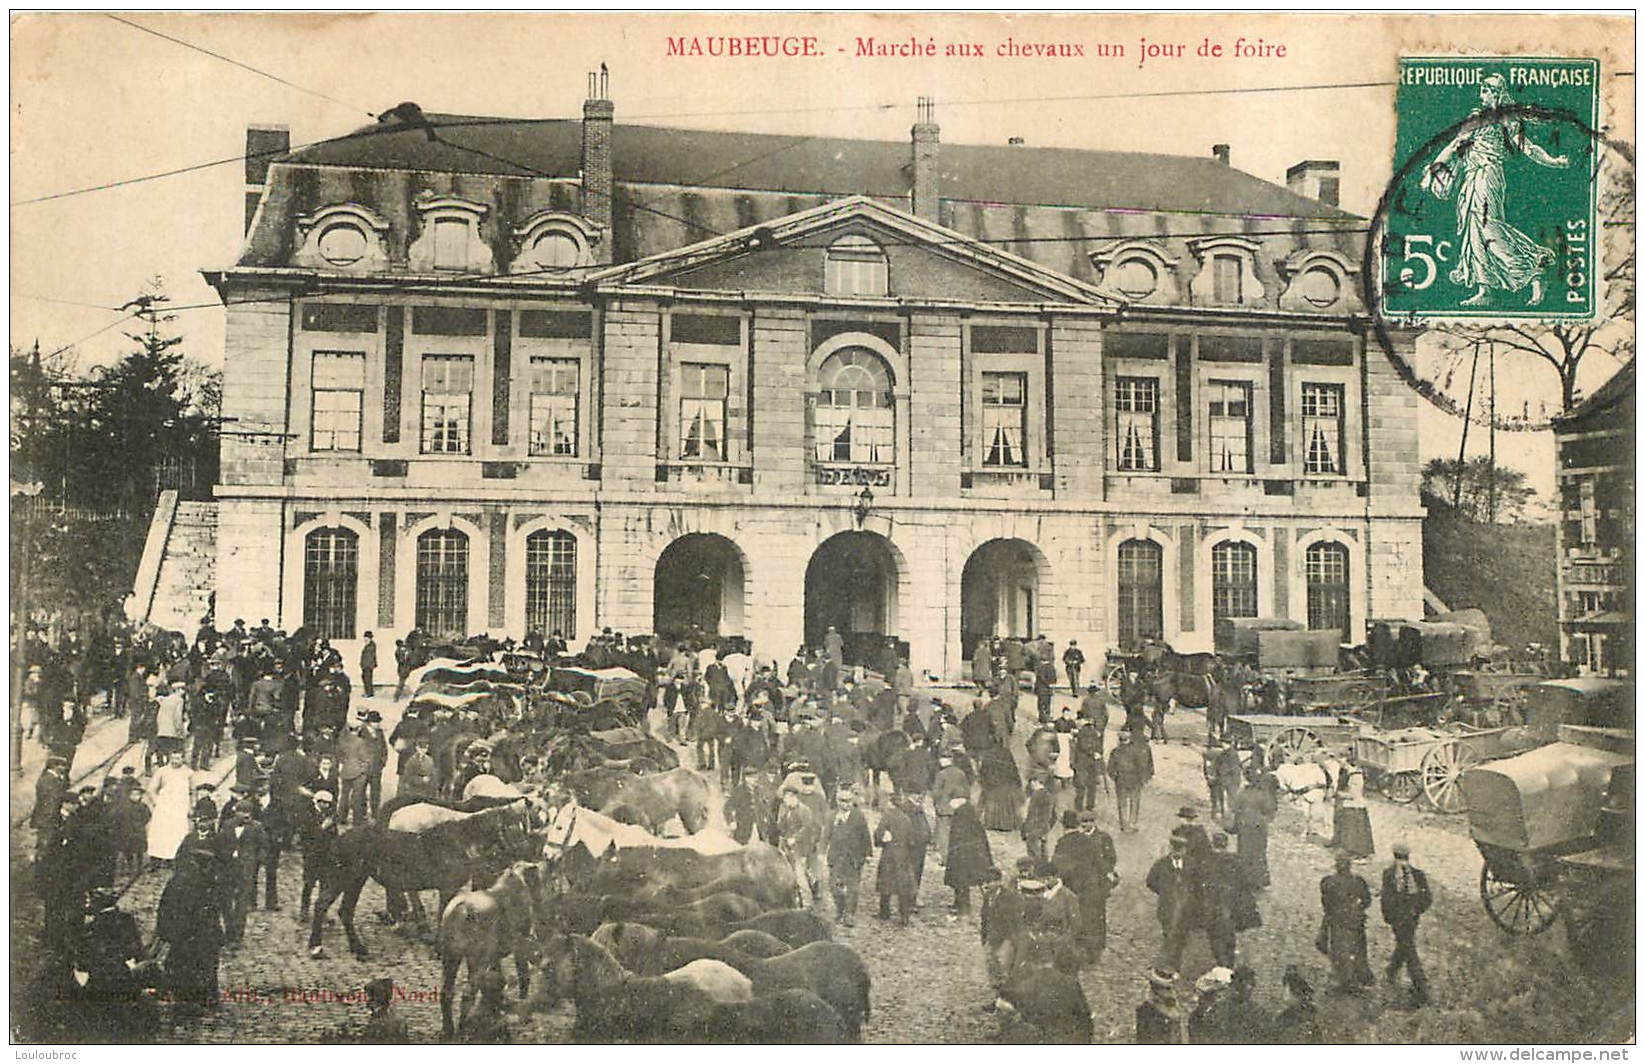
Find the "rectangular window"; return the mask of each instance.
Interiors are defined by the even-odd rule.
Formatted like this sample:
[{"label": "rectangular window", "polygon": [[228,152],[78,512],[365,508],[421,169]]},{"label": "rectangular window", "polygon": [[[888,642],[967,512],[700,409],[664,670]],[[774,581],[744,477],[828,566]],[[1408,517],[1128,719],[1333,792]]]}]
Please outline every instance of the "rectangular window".
[{"label": "rectangular window", "polygon": [[1157,471],[1159,466],[1157,439],[1159,396],[1158,378],[1117,377],[1115,383],[1115,401],[1117,444],[1117,468],[1122,471]]},{"label": "rectangular window", "polygon": [[567,339],[589,339],[592,334],[592,313],[587,311],[521,310],[519,321],[519,335],[526,338]]},{"label": "rectangular window", "polygon": [[1108,357],[1118,359],[1136,359],[1163,360],[1169,358],[1171,345],[1169,333],[1107,332],[1104,338],[1104,354]]},{"label": "rectangular window", "polygon": [[1252,421],[1252,385],[1244,382],[1210,381],[1207,388],[1209,405],[1210,467],[1211,472],[1252,473],[1251,455]]},{"label": "rectangular window", "polygon": [[529,454],[536,456],[572,457],[578,455],[578,429],[580,365],[577,359],[531,358],[530,429]]},{"label": "rectangular window", "polygon": [[355,304],[306,303],[302,312],[302,328],[306,331],[374,333],[378,330],[379,308],[375,305]]},{"label": "rectangular window", "polygon": [[312,383],[311,450],[359,452],[361,447],[365,355],[361,352],[316,351],[313,356]]},{"label": "rectangular window", "polygon": [[1304,458],[1303,466],[1305,475],[1340,475],[1343,471],[1343,387],[1339,385],[1311,384],[1304,383],[1302,387],[1301,403],[1303,424]]},{"label": "rectangular window", "polygon": [[474,373],[473,356],[440,354],[423,356],[421,451],[430,454],[469,454],[470,414]]},{"label": "rectangular window", "polygon": [[996,467],[1027,467],[1028,461],[1025,445],[1027,433],[1027,375],[1023,373],[984,372],[982,376],[982,408],[984,465]]},{"label": "rectangular window", "polygon": [[727,461],[725,433],[727,400],[729,393],[729,369],[723,365],[684,362],[681,367],[680,430],[681,435],[680,458],[712,462]]},{"label": "rectangular window", "polygon": [[1243,264],[1241,258],[1235,255],[1214,255],[1212,259],[1213,301],[1220,303],[1239,303],[1243,301]]},{"label": "rectangular window", "polygon": [[1594,545],[1598,539],[1598,511],[1595,478],[1587,477],[1580,481],[1579,486],[1580,497],[1581,545]]}]

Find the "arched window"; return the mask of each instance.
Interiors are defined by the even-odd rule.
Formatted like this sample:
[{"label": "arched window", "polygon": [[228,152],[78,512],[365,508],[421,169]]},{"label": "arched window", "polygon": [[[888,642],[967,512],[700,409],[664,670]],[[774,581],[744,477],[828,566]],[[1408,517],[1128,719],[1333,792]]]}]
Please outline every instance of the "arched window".
[{"label": "arched window", "polygon": [[322,528],[309,533],[305,539],[304,562],[304,625],[317,636],[329,639],[355,639],[358,572],[358,539],[353,531],[343,528]]},{"label": "arched window", "polygon": [[1353,640],[1349,628],[1351,618],[1348,552],[1343,544],[1335,542],[1321,542],[1308,546],[1305,556],[1305,568],[1308,626],[1312,630],[1340,630],[1349,641]]},{"label": "arched window", "polygon": [[817,461],[890,464],[895,461],[893,393],[890,369],[881,357],[864,347],[847,347],[830,355],[820,367],[815,412],[816,451]]},{"label": "arched window", "polygon": [[546,636],[558,630],[567,638],[573,638],[576,630],[576,539],[572,533],[561,530],[538,530],[526,539],[526,630]]},{"label": "arched window", "polygon": [[888,264],[883,250],[869,238],[854,235],[843,237],[829,246],[826,252],[824,292],[831,295],[885,296],[888,292]]},{"label": "arched window", "polygon": [[1254,617],[1258,615],[1257,564],[1257,549],[1249,543],[1228,541],[1216,544],[1212,550],[1212,596],[1213,622],[1219,622],[1225,619]]},{"label": "arched window", "polygon": [[1162,548],[1150,540],[1131,539],[1120,544],[1118,552],[1119,630],[1118,634],[1120,645],[1129,648],[1136,647],[1146,640],[1163,638]]},{"label": "arched window", "polygon": [[417,540],[415,626],[436,637],[449,638],[467,636],[468,610],[469,551],[468,537],[460,531],[449,529],[424,532]]}]

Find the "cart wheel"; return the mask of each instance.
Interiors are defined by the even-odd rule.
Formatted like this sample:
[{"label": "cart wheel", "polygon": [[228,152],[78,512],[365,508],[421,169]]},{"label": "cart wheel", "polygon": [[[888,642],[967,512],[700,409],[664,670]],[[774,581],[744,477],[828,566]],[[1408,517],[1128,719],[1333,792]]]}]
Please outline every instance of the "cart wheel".
[{"label": "cart wheel", "polygon": [[1421,773],[1416,771],[1402,772],[1385,774],[1382,780],[1382,790],[1385,796],[1395,803],[1408,804],[1424,792]]},{"label": "cart wheel", "polygon": [[1115,701],[1119,701],[1122,696],[1122,682],[1124,675],[1124,669],[1118,665],[1108,667],[1103,677],[1103,686],[1109,696]]},{"label": "cart wheel", "polygon": [[1500,928],[1511,933],[1532,935],[1541,933],[1551,925],[1559,911],[1559,897],[1549,884],[1538,882],[1535,878],[1525,883],[1517,883],[1497,877],[1488,861],[1482,868],[1480,876],[1480,892],[1483,904],[1491,918]]},{"label": "cart wheel", "polygon": [[1314,732],[1304,727],[1289,727],[1279,732],[1268,744],[1269,764],[1276,764],[1276,755],[1283,757],[1283,763],[1294,763],[1324,749],[1324,744]]},{"label": "cart wheel", "polygon": [[1443,813],[1456,814],[1465,810],[1466,804],[1459,785],[1460,778],[1467,769],[1480,762],[1480,758],[1469,745],[1457,740],[1450,740],[1432,747],[1424,756],[1421,767],[1422,787],[1433,808]]}]

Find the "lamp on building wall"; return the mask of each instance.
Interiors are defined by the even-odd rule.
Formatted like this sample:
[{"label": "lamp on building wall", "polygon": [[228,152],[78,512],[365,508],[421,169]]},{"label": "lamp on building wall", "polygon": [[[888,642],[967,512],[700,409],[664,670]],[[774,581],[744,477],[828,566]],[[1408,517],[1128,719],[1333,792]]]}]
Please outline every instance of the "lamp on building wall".
[{"label": "lamp on building wall", "polygon": [[855,498],[853,509],[857,526],[860,530],[870,513],[875,497],[870,486],[865,485]]}]

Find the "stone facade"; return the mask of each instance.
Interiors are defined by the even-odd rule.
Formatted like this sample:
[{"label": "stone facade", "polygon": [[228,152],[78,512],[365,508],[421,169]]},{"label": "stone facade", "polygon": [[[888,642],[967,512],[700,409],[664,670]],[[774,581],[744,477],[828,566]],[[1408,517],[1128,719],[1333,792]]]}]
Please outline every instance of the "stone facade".
[{"label": "stone facade", "polygon": [[[381,642],[414,626],[521,636],[534,621],[562,620],[574,645],[606,626],[632,635],[679,617],[753,640],[758,656],[783,660],[827,623],[906,640],[915,668],[960,677],[976,636],[1048,634],[1061,645],[1076,638],[1090,658],[1145,629],[1183,646],[1210,646],[1215,618],[1229,612],[1313,619],[1361,639],[1369,618],[1420,616],[1422,591],[1415,398],[1365,328],[1353,281],[1351,236],[1307,251],[1230,234],[1185,243],[1100,235],[1087,238],[1085,277],[1002,249],[979,214],[977,229],[958,228],[971,210],[860,196],[771,196],[764,190],[686,190],[674,218],[731,196],[745,227],[702,241],[699,233],[645,255],[623,253],[659,238],[627,229],[638,215],[585,210],[567,181],[384,172],[347,182],[347,163],[296,155],[271,166],[245,259],[212,277],[229,305],[224,408],[236,431],[224,437],[218,533],[218,616],[316,627],[346,644],[370,628]],[[1034,207],[1034,231],[1080,231],[1097,208]],[[933,123],[917,130],[923,165],[941,166]],[[624,129],[599,127],[592,139],[596,168]],[[591,175],[589,189],[625,188],[622,173]]]}]

